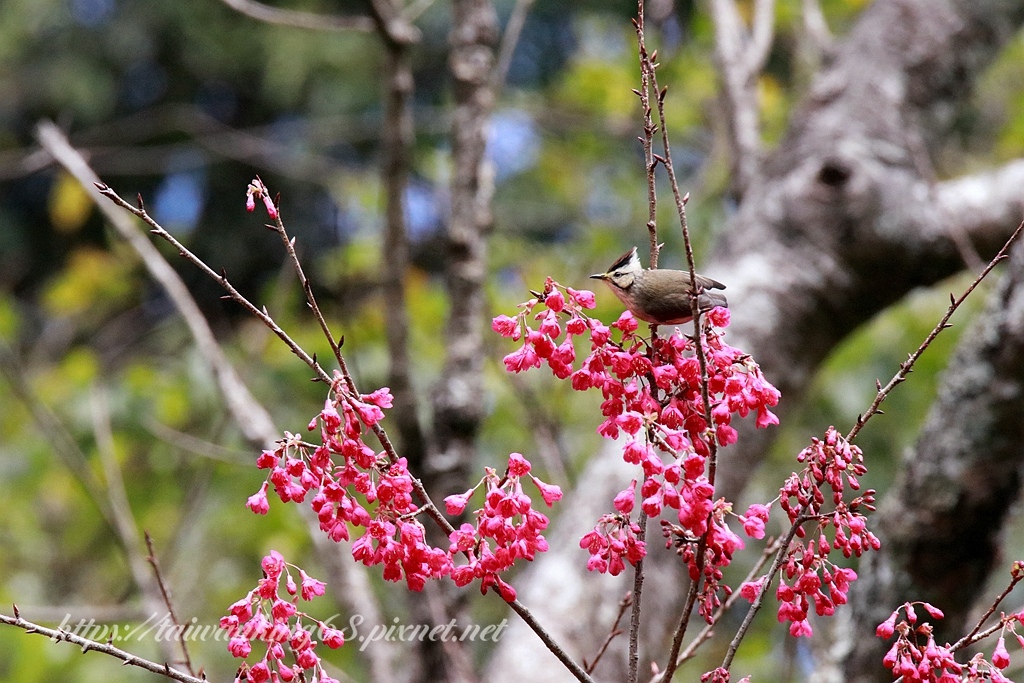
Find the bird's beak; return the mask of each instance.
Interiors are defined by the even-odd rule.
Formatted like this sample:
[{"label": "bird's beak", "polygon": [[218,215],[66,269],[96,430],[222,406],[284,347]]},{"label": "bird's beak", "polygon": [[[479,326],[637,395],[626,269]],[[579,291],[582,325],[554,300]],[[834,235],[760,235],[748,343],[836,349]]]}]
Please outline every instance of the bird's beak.
[{"label": "bird's beak", "polygon": [[598,274],[593,274],[589,276],[590,279],[594,279],[605,280],[608,278],[608,273],[602,273]]}]

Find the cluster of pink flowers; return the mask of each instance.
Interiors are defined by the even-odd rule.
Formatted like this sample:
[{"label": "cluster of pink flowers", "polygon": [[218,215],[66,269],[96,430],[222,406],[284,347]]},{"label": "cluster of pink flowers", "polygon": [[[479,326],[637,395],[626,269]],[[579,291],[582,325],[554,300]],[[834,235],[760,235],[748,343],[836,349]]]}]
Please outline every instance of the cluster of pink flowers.
[{"label": "cluster of pink flowers", "polygon": [[531,463],[518,453],[511,453],[506,472],[502,478],[491,468],[485,468],[485,475],[477,485],[463,493],[445,497],[446,511],[452,515],[461,515],[477,488],[485,488],[484,505],[473,512],[476,524],[465,523],[450,535],[450,555],[463,554],[469,562],[452,569],[452,578],[458,586],[465,586],[479,577],[483,593],[493,586],[506,601],[513,601],[516,597],[515,590],[498,576],[520,558],[532,561],[536,553],[547,551],[548,545],[542,533],[550,522],[545,515],[533,509],[531,498],[523,491],[522,480],[528,476],[549,507],[563,496],[560,488],[542,481],[530,473]]},{"label": "cluster of pink flowers", "polygon": [[[700,679],[701,683],[730,683],[731,675],[727,668],[719,667],[702,675]],[[735,683],[750,683],[752,677],[746,676]]]},{"label": "cluster of pink flowers", "polygon": [[[809,636],[813,633],[808,620],[811,604],[818,616],[831,616],[838,605],[847,603],[850,584],[858,577],[853,569],[834,566],[829,557],[833,551],[840,551],[844,557],[859,556],[866,551],[880,548],[880,541],[867,527],[862,510],[874,510],[874,491],[870,490],[849,502],[844,501],[845,489],[859,490],[859,477],[866,472],[861,450],[844,439],[834,428],[830,426],[823,441],[814,437],[811,445],[798,454],[798,461],[806,464],[802,472],[791,474],[781,489],[781,506],[793,524],[797,524],[796,535],[802,540],[793,542],[788,549],[776,595],[779,602],[778,621],[790,623],[790,633],[795,636]],[[809,533],[803,523],[816,520],[817,526]],[[831,512],[822,512],[827,498],[832,498]],[[832,490],[828,497],[822,487]]]},{"label": "cluster of pink flowers", "polygon": [[[299,610],[297,605],[300,598],[306,602],[325,593],[324,583],[310,577],[303,571],[287,564],[277,550],[262,559],[264,577],[244,598],[231,605],[228,615],[221,618],[220,627],[228,631],[229,638],[228,649],[235,657],[245,659],[251,654],[253,641],[266,642],[266,652],[258,663],[251,666],[243,663],[235,682],[244,680],[253,683],[300,680],[323,683],[338,683],[323,671],[320,659],[314,650],[317,644],[303,625],[303,620],[317,627],[322,642],[332,649],[343,645],[344,639],[341,632]],[[300,584],[296,584],[291,568],[299,572]],[[287,596],[281,596],[282,578]],[[292,664],[285,662],[290,651]]]},{"label": "cluster of pink flowers", "polygon": [[[724,517],[729,505],[713,502],[714,488],[705,475],[706,460],[711,451],[711,439],[724,446],[736,442],[736,430],[730,425],[733,415],[755,414],[758,428],[779,423],[770,408],[778,403],[779,393],[765,378],[750,356],[724,342],[723,329],[729,325],[729,310],[719,307],[706,314],[701,338],[707,361],[708,387],[712,424],[707,423],[701,391],[701,371],[692,340],[677,329],[668,337],[645,337],[637,333],[638,323],[628,311],[609,327],[583,313],[594,306],[594,294],[565,287],[548,278],[543,292],[521,305],[517,317],[497,316],[491,324],[496,333],[524,344],[503,359],[508,371],[520,372],[546,363],[556,377],[570,380],[575,390],[599,389],[604,399],[600,409],[605,419],[597,429],[606,438],[626,437],[623,459],[642,468],[643,476],[639,489],[642,513],[656,518],[666,506],[675,510],[680,527],[665,533],[685,542],[681,553],[696,576],[695,540],[707,534],[706,550],[711,578],[720,572],[743,542],[729,530]],[[579,543],[591,553],[588,568],[617,574],[627,561],[634,564],[645,555],[645,545],[636,539],[636,525],[628,518],[638,489],[636,479],[630,489],[619,494],[613,502],[618,513],[606,515]],[[589,336],[590,352],[576,367],[575,339]]]},{"label": "cluster of pink flowers", "polygon": [[310,431],[320,427],[321,442],[319,446],[302,441],[297,435],[287,434],[273,451],[264,451],[257,460],[257,467],[271,470],[266,483],[248,500],[248,507],[259,514],[268,511],[267,488],[270,483],[281,501],[301,503],[312,492],[311,506],[318,516],[321,529],[336,541],[349,539],[349,525],[366,528],[366,532],[353,542],[353,556],[368,566],[382,564],[384,578],[390,581],[405,580],[411,590],[421,590],[427,579],[444,577],[451,572],[452,563],[447,551],[429,546],[425,540],[425,530],[416,515],[419,509],[412,499],[413,481],[404,458],[391,462],[384,452],[377,453],[363,442],[363,435],[384,417],[383,410],[392,406],[392,397],[387,387],[358,397],[350,394],[342,377],[336,372],[330,395],[322,411],[309,425]]},{"label": "cluster of pink flowers", "polygon": [[[1017,626],[1024,624],[1024,610],[1014,613],[1001,613],[999,635],[991,659],[986,659],[983,653],[978,652],[964,665],[954,660],[954,647],[947,644],[939,646],[934,639],[932,625],[926,621],[919,622],[914,605],[920,605],[934,619],[940,619],[944,616],[941,610],[926,602],[905,602],[876,628],[876,636],[887,640],[896,634],[897,638],[883,659],[884,666],[890,669],[894,678],[911,683],[960,683],[964,681],[990,681],[994,683],[1013,683],[1002,673],[1010,664],[1010,657],[1006,647],[1006,633],[1012,634],[1024,650],[1024,637],[1017,633]],[[1024,577],[1024,560],[1013,563],[1011,587]],[[899,619],[901,610],[905,614],[903,619]]]},{"label": "cluster of pink flowers", "polygon": [[[780,504],[795,528],[797,538],[787,549],[776,597],[779,602],[777,617],[780,622],[789,622],[792,636],[809,636],[813,633],[808,618],[812,604],[818,616],[831,616],[838,605],[847,603],[850,584],[858,577],[853,569],[836,566],[829,558],[833,551],[840,551],[846,559],[880,547],[879,539],[867,528],[866,519],[860,510],[874,510],[874,491],[870,490],[849,502],[844,501],[845,489],[859,490],[859,477],[866,472],[861,450],[844,439],[834,428],[830,426],[823,441],[814,437],[811,445],[798,455],[798,461],[805,463],[804,470],[789,476],[780,491]],[[752,602],[764,588],[765,576],[741,585],[740,594]],[[744,518],[744,527],[764,528],[760,516],[766,512],[752,506]],[[832,511],[823,512],[827,497],[832,499]],[[808,533],[805,522],[818,522],[813,531]],[[827,496],[822,487],[831,488],[831,496]],[[832,541],[828,536],[829,529],[833,530]]]},{"label": "cluster of pink flowers", "polygon": [[[515,591],[498,576],[518,559],[532,560],[537,552],[547,551],[547,543],[541,532],[548,526],[548,518],[532,508],[531,498],[523,492],[522,480],[529,476],[548,506],[562,497],[561,490],[530,475],[531,463],[519,453],[510,454],[506,473],[500,477],[490,467],[475,488],[445,499],[448,514],[457,515],[463,513],[473,492],[482,485],[487,489],[483,507],[473,512],[477,525],[466,523],[450,534],[448,550],[434,547],[426,542],[424,527],[416,516],[420,509],[413,501],[413,480],[404,457],[391,462],[383,452],[377,453],[363,442],[364,433],[384,418],[384,409],[392,406],[392,397],[387,387],[356,398],[348,393],[344,379],[336,374],[330,397],[319,415],[309,425],[310,430],[320,427],[321,445],[317,446],[287,432],[274,451],[264,451],[257,460],[258,467],[271,470],[267,480],[248,502],[248,507],[261,515],[269,509],[267,491],[270,484],[281,501],[301,503],[312,492],[311,507],[317,514],[321,529],[336,541],[349,539],[349,525],[367,530],[352,543],[353,557],[368,566],[383,565],[383,577],[391,582],[404,579],[411,590],[422,590],[427,580],[451,576],[459,587],[481,578],[483,592],[494,586],[507,601],[515,599]],[[470,562],[456,567],[455,556],[466,556]]]}]

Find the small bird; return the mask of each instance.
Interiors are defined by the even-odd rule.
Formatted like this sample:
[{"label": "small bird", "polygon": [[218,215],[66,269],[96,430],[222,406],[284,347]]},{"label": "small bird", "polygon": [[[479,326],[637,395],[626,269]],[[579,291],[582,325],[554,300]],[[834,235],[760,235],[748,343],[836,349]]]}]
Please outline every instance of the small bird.
[{"label": "small bird", "polygon": [[[635,246],[613,263],[607,272],[593,275],[589,278],[603,280],[636,318],[655,325],[683,324],[692,320],[690,272],[670,269],[642,269]],[[722,293],[706,291],[713,289],[725,289],[725,285],[717,281],[697,274],[695,278],[698,289],[698,302],[701,313],[717,306],[728,307],[727,299]]]}]

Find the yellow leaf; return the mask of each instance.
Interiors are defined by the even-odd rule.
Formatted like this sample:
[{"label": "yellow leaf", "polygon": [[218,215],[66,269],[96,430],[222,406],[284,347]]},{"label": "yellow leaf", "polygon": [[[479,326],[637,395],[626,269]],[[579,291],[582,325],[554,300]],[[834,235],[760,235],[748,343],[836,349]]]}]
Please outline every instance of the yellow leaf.
[{"label": "yellow leaf", "polygon": [[62,171],[51,189],[49,198],[48,207],[51,222],[58,231],[64,233],[73,233],[80,229],[92,213],[92,201],[87,192],[75,178],[66,172]]}]

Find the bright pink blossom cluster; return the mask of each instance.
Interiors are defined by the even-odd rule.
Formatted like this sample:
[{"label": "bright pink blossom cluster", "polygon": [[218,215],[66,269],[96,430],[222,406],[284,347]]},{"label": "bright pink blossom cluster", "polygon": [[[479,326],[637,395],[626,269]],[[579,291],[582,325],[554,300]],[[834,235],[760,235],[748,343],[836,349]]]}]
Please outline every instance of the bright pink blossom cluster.
[{"label": "bright pink blossom cluster", "polygon": [[270,470],[268,481],[248,500],[248,507],[261,515],[268,510],[267,487],[269,482],[282,502],[303,502],[309,493],[313,493],[310,505],[318,517],[321,529],[336,541],[349,539],[349,525],[366,528],[366,532],[352,543],[353,557],[368,566],[382,564],[384,578],[390,581],[405,579],[410,589],[420,591],[428,578],[440,578],[449,574],[453,566],[449,554],[426,543],[424,528],[415,515],[419,509],[412,500],[413,480],[404,458],[390,461],[384,452],[377,453],[363,442],[363,434],[385,417],[383,410],[392,406],[392,397],[386,386],[371,393],[356,396],[351,394],[344,379],[336,371],[330,395],[322,411],[308,426],[311,431],[320,426],[321,445],[308,444],[292,433],[279,442],[276,449],[264,451],[257,460],[257,467]]},{"label": "bright pink blossom cluster", "polygon": [[[942,611],[926,602],[907,602],[900,606],[883,622],[876,628],[876,636],[886,640],[897,634],[897,638],[883,660],[884,665],[891,670],[895,680],[901,678],[908,683],[953,683],[990,681],[994,683],[1013,683],[1001,672],[1009,666],[1010,660],[1004,638],[1009,631],[1024,650],[1024,637],[1016,633],[1016,627],[1024,622],[1024,611],[1010,614],[1003,613],[1000,618],[1001,628],[991,659],[986,659],[982,653],[975,654],[967,664],[960,664],[954,660],[954,649],[948,643],[940,647],[934,639],[932,625],[925,621],[918,623],[918,617],[913,605],[921,605],[934,620],[944,618]],[[1021,571],[1022,563],[1018,561],[1014,565],[1015,580]],[[903,619],[898,621],[901,609],[905,615]]]},{"label": "bright pink blossom cluster", "polygon": [[477,578],[481,579],[481,591],[485,593],[493,586],[506,601],[513,601],[516,597],[515,590],[500,578],[499,574],[511,567],[518,558],[533,561],[536,553],[547,551],[548,545],[542,533],[548,526],[549,520],[545,515],[533,509],[532,500],[523,490],[522,482],[527,476],[537,488],[548,507],[563,496],[560,488],[542,481],[530,473],[531,463],[519,453],[511,453],[504,476],[499,477],[495,470],[486,467],[485,475],[477,485],[463,493],[445,497],[446,511],[453,516],[462,514],[477,488],[485,488],[484,506],[472,512],[477,524],[464,523],[450,535],[451,545],[448,552],[452,555],[463,554],[469,562],[452,569],[452,578],[458,586],[465,586]]},{"label": "bright pink blossom cluster", "polygon": [[[323,583],[307,575],[304,571],[286,563],[280,553],[273,551],[261,561],[265,577],[244,598],[231,605],[228,615],[221,618],[220,627],[228,631],[229,638],[228,649],[234,657],[245,659],[251,654],[253,641],[266,642],[266,653],[256,665],[242,664],[235,682],[244,680],[255,683],[301,680],[323,683],[338,683],[323,671],[320,659],[314,650],[317,644],[303,625],[303,620],[317,627],[322,642],[332,649],[340,647],[345,641],[341,632],[299,610],[297,605],[300,598],[307,601],[324,594],[325,587]],[[291,569],[298,571],[300,583],[296,584]],[[282,578],[286,596],[281,596]]]},{"label": "bright pink blossom cluster", "polygon": [[[719,667],[703,674],[700,679],[701,683],[730,683],[731,675],[727,668]],[[752,677],[746,676],[735,683],[750,683]]]},{"label": "bright pink blossom cluster", "polygon": [[[780,491],[780,505],[796,528],[796,536],[802,540],[792,542],[787,550],[776,595],[779,602],[778,621],[790,623],[790,633],[795,636],[809,636],[813,633],[808,618],[812,606],[818,616],[831,616],[838,605],[847,603],[850,584],[858,577],[854,570],[836,566],[829,558],[833,551],[840,551],[846,559],[880,547],[879,539],[867,528],[862,509],[874,510],[874,491],[870,490],[849,502],[844,501],[845,489],[859,490],[859,477],[866,472],[861,450],[844,439],[834,428],[830,426],[823,441],[816,438],[797,457],[805,466],[801,472],[791,474]],[[752,601],[763,588],[763,577],[741,586],[741,595]],[[818,523],[809,534],[804,524],[809,522]],[[823,506],[830,497],[832,510],[826,513]],[[823,488],[831,489],[828,496]]]},{"label": "bright pink blossom cluster", "polygon": [[[742,542],[726,527],[724,514],[714,514],[713,487],[705,474],[706,460],[711,451],[710,438],[724,446],[735,442],[737,434],[731,423],[733,415],[755,414],[758,428],[779,423],[770,408],[778,403],[779,393],[765,378],[750,356],[724,342],[723,329],[729,325],[729,310],[717,307],[706,315],[701,337],[706,358],[712,425],[707,424],[701,391],[701,371],[692,340],[677,329],[668,337],[646,337],[637,333],[638,323],[628,311],[609,327],[583,313],[594,306],[594,294],[562,286],[548,278],[543,291],[521,305],[517,317],[497,316],[491,324],[496,333],[524,344],[503,359],[509,372],[520,372],[546,363],[558,379],[569,379],[575,390],[599,389],[604,399],[601,408],[604,419],[597,431],[608,439],[625,435],[623,459],[642,468],[643,479],[615,497],[616,514],[605,515],[580,544],[591,553],[588,568],[618,574],[626,560],[634,564],[646,553],[627,514],[632,510],[632,498],[639,493],[643,514],[656,518],[666,506],[675,510],[680,528],[675,538],[701,539],[712,525],[705,550],[713,560],[712,575],[726,564]],[[589,337],[590,353],[577,366],[574,340]],[[692,547],[681,551],[694,575],[698,571]]]}]

